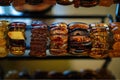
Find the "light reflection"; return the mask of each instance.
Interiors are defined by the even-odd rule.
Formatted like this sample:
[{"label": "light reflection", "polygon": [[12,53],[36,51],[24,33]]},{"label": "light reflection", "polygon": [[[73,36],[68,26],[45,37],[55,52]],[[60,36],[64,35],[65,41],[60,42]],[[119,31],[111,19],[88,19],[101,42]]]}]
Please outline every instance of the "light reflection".
[{"label": "light reflection", "polygon": [[10,9],[12,13],[12,15],[22,15],[24,13],[16,11],[13,7],[14,6],[10,6]]},{"label": "light reflection", "polygon": [[[0,6],[0,16],[4,16],[2,15],[7,16],[22,16],[23,14],[23,13],[15,10],[13,6]],[[28,25],[30,25],[31,21],[31,19],[29,18],[12,18],[8,17],[10,18],[7,17],[3,18],[5,17],[1,18],[0,19],[1,20],[6,20],[10,22],[23,22],[23,21]]]},{"label": "light reflection", "polygon": [[0,7],[0,15],[3,14],[4,14],[4,9],[3,11],[2,7]]},{"label": "light reflection", "polygon": [[116,15],[119,15],[119,12],[120,4],[117,4],[116,7]]},{"label": "light reflection", "polygon": [[19,12],[14,9],[13,6],[0,6],[0,15],[8,15],[19,16],[23,14],[22,12]]}]

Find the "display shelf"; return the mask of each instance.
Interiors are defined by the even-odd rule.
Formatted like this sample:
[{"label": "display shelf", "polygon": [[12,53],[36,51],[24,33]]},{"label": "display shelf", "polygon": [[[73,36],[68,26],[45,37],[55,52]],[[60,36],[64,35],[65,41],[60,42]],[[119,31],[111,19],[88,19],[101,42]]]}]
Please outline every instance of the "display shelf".
[{"label": "display shelf", "polygon": [[20,57],[16,56],[12,57],[14,56],[7,56],[9,57],[1,58],[0,59],[1,60],[70,60],[75,59],[73,60],[78,59],[87,59],[100,60],[105,60],[109,59],[109,57],[107,58],[98,59],[92,58],[88,56],[52,56],[40,57],[36,57],[26,56],[22,57],[24,56],[18,56]]},{"label": "display shelf", "polygon": [[72,55],[68,54],[70,55],[59,56],[55,56],[48,54],[46,55],[48,56],[36,57],[29,56],[29,50],[26,50],[25,54],[20,56],[16,56],[9,53],[10,54],[6,57],[2,58],[0,58],[1,62],[2,60],[5,61],[3,60],[14,61],[22,61],[20,60],[24,61],[25,59],[25,61],[34,60],[104,60],[104,62],[102,66],[101,67],[101,68],[106,69],[110,63],[112,59],[113,58],[108,57],[104,58],[99,59],[101,58],[97,59],[87,56],[76,55]]},{"label": "display shelf", "polygon": [[37,13],[36,15],[30,14],[32,15],[27,14],[29,15],[22,14],[24,15],[15,15],[17,16],[13,15],[0,15],[1,18],[9,17],[10,18],[102,18],[103,19],[107,17],[106,15],[42,15],[42,16]]},{"label": "display shelf", "polygon": [[30,56],[29,53],[30,50],[26,50],[24,55],[18,56],[14,55],[10,53],[9,53],[7,57],[1,58],[0,59],[2,60],[6,59],[11,60],[45,60],[52,59],[50,60],[57,59],[92,59],[99,60],[103,60],[106,59],[104,60],[110,59],[110,57],[102,58],[93,58],[89,56],[77,55],[68,54],[61,56],[57,56],[51,55],[48,53],[47,52],[46,56],[36,57]]},{"label": "display shelf", "polygon": [[[85,18],[91,19],[95,19],[93,18],[97,19],[95,18],[100,19],[101,19],[102,23],[104,21],[107,16],[105,15],[60,15],[46,14],[38,11],[36,12],[22,12],[16,11],[13,7],[9,6],[8,7],[0,6],[1,11],[0,16],[0,18],[39,18],[48,19],[63,18],[84,18],[87,19]],[[10,12],[11,9],[12,12]]]},{"label": "display shelf", "polygon": [[[20,56],[16,56],[9,53],[9,55],[7,57],[3,58],[0,59],[8,59],[23,60],[29,60],[29,59],[33,60],[40,59],[38,60],[43,59],[43,60],[50,59],[96,59],[88,56],[81,55],[83,56],[79,55],[72,55],[68,54],[64,56],[53,56],[49,54],[51,53],[47,52],[47,55],[44,57],[31,57],[29,54],[30,50],[30,46],[31,36],[30,38],[31,34],[31,28],[32,28],[29,24],[28,26],[27,24],[25,33],[26,37],[26,50],[24,55]],[[78,16],[73,15],[73,16],[68,15],[64,15],[60,16],[61,15],[55,16],[56,15],[52,16],[50,15],[38,16],[37,18],[54,19],[55,18],[75,18],[73,19],[79,18],[77,19],[82,18],[96,19],[97,18],[101,20],[101,22],[105,22],[105,18],[109,18],[110,22],[113,22],[113,19],[111,15],[110,14],[108,15],[98,15],[100,16],[96,15],[90,15],[92,16],[88,15],[89,16],[85,15],[84,16],[80,15],[76,15]],[[13,18],[30,18],[30,16],[24,16],[26,15],[20,16],[12,16],[8,15],[10,16],[1,16],[4,18],[8,17]],[[102,59],[106,59],[108,58],[104,58]],[[34,17],[36,17],[35,15]]]},{"label": "display shelf", "polygon": [[101,19],[101,22],[104,22],[106,20],[104,19],[108,17],[105,15],[38,15],[34,14],[36,15],[23,15],[19,16],[7,15],[0,15],[0,18],[35,18],[40,19],[38,18],[49,19],[62,18],[72,18],[70,19],[74,18],[78,19],[77,18],[81,19],[79,18],[84,19],[82,18],[87,19]]}]

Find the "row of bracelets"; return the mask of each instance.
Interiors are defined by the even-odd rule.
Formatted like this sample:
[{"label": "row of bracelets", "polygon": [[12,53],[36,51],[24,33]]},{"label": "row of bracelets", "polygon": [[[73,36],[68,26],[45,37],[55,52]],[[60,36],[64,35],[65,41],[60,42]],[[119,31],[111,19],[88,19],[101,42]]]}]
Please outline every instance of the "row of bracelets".
[{"label": "row of bracelets", "polygon": [[30,34],[26,34],[25,35],[27,25],[23,22],[11,22],[2,20],[1,22],[0,20],[0,43],[1,41],[0,48],[0,56],[3,57],[7,56],[9,52],[10,53],[18,56],[24,54],[26,49],[26,37],[29,35],[30,35],[30,46],[28,46],[30,50],[29,54],[32,56],[38,57],[47,56],[47,52],[45,51],[49,50],[49,52],[51,55],[60,56],[67,55],[68,53],[74,55],[81,55],[83,56],[88,55],[92,57],[99,58],[104,58],[109,56],[114,57],[120,57],[120,53],[119,55],[120,49],[119,47],[120,43],[120,22],[114,22],[109,24],[103,23],[96,23],[88,24],[81,22],[72,22],[69,24],[64,23],[66,22],[58,22],[54,23],[49,26],[45,23],[41,21],[32,21],[30,30]]},{"label": "row of bracelets", "polygon": [[118,0],[0,0],[0,6],[10,6],[12,2],[13,7],[14,6],[21,6],[25,4],[34,5],[38,5],[43,3],[46,4],[53,5],[57,4],[64,5],[72,5],[73,4],[75,8],[82,7],[86,7],[101,6],[108,7],[112,5],[113,4],[115,4],[120,3],[120,1]]}]

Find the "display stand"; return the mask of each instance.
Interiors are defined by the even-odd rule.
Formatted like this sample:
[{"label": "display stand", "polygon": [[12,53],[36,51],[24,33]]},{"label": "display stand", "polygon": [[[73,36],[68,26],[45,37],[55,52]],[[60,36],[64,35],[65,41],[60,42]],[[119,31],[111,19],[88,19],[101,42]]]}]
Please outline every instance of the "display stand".
[{"label": "display stand", "polygon": [[[39,18],[37,19],[42,18],[47,19],[62,18],[68,18],[73,19],[77,18],[76,19],[82,18],[86,19],[84,18],[91,19],[100,19],[100,22],[104,23],[106,18],[109,18],[110,22],[113,22],[113,17],[110,15],[81,15],[83,16],[79,15],[75,16],[76,15],[68,15],[70,16],[66,15],[61,15],[63,16],[57,15],[42,15],[44,16],[39,15],[39,11],[38,13],[34,13],[37,15],[32,14],[34,15],[30,14],[32,13],[28,14],[29,13],[25,14],[25,13],[19,16],[7,15],[2,14],[4,15],[0,15],[0,18]],[[41,60],[56,59],[95,59],[87,56],[73,56],[75,55],[67,56],[53,56],[39,57],[30,57],[29,55],[25,56],[27,55],[23,56],[18,56],[20,57],[14,56],[9,56],[4,58],[0,58],[0,59],[13,60],[30,60],[28,59],[35,60],[40,60],[43,59]],[[117,4],[116,15],[116,21],[120,21],[120,4]],[[102,68],[107,68],[112,59],[110,58],[104,58],[105,62],[103,63]]]}]

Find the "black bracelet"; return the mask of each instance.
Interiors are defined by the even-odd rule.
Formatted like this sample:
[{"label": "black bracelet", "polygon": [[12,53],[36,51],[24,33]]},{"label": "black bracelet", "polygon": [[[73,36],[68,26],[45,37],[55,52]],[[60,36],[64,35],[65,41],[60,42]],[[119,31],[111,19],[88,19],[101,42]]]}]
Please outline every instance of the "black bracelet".
[{"label": "black bracelet", "polygon": [[31,5],[36,5],[44,2],[42,1],[44,0],[26,0],[26,4],[27,3]]}]

